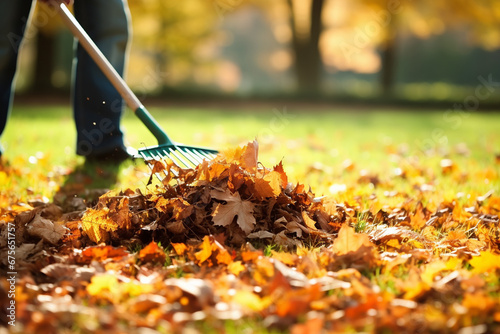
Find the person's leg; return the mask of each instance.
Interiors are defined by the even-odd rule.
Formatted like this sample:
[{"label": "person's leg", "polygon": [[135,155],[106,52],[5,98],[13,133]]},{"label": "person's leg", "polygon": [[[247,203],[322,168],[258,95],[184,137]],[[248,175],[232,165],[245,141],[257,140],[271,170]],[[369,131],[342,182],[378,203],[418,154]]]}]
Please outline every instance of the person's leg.
[{"label": "person's leg", "polygon": [[[6,125],[10,110],[12,95],[12,88],[17,65],[17,58],[20,46],[28,20],[32,4],[32,0],[18,0],[14,1],[8,0],[0,0],[0,33],[0,137],[3,132]],[[0,144],[0,156],[2,153],[2,148]]]},{"label": "person's leg", "polygon": [[[105,155],[118,151],[124,151],[123,134],[120,128],[120,123],[123,107],[123,101],[120,95],[82,47],[78,44],[76,62],[76,72],[73,96],[73,102],[74,114],[77,131],[77,154],[89,157],[93,157]],[[123,74],[126,58],[128,37],[129,19],[127,3],[123,0],[75,0],[74,6],[75,16],[89,35],[121,76]]]}]

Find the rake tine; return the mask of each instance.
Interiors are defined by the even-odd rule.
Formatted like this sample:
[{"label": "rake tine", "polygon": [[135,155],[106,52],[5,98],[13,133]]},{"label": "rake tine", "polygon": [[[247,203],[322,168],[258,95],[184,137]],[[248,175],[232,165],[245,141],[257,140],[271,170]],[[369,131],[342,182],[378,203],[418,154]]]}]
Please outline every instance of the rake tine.
[{"label": "rake tine", "polygon": [[197,151],[199,155],[200,155],[209,160],[213,159],[216,155],[214,154],[205,152],[201,150]]},{"label": "rake tine", "polygon": [[177,152],[178,152],[192,164],[189,168],[193,168],[200,163],[196,157],[192,155],[188,152],[179,147],[177,147]]},{"label": "rake tine", "polygon": [[[185,167],[183,168],[190,168],[190,164],[184,160],[182,155],[179,155],[176,151],[169,149],[172,152],[169,154],[165,149],[164,151],[169,158],[173,161],[176,162],[177,159],[177,163],[177,165],[182,168],[183,167],[178,165],[179,162],[183,164],[184,164]],[[172,157],[170,154],[172,154],[176,159],[172,159]]]},{"label": "rake tine", "polygon": [[194,152],[184,148],[179,148],[179,150],[183,152],[184,155],[188,155],[189,156],[196,161],[196,165],[199,164],[201,164],[203,161],[203,157],[201,160],[199,155],[194,154]]}]

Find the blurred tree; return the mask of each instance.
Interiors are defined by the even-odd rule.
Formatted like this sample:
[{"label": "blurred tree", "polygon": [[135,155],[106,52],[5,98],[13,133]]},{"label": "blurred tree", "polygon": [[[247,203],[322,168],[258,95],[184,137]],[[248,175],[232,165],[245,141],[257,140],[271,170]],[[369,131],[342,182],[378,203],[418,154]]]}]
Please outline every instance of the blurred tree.
[{"label": "blurred tree", "polygon": [[319,47],[319,42],[323,27],[322,22],[322,14],[325,0],[312,0],[308,1],[302,0],[287,0],[290,12],[290,24],[292,31],[292,47],[295,59],[295,70],[299,91],[309,93],[317,93],[320,88],[323,65],[321,58]]},{"label": "blurred tree", "polygon": [[206,40],[212,37],[217,21],[217,13],[210,1],[202,0],[167,1],[159,0],[138,0],[129,2],[134,30],[134,49],[141,50],[142,54],[154,60],[154,71],[149,71],[156,75],[155,79],[159,85],[164,87],[170,84],[182,82],[188,79],[196,66],[203,62],[203,57],[198,56],[200,45]]}]

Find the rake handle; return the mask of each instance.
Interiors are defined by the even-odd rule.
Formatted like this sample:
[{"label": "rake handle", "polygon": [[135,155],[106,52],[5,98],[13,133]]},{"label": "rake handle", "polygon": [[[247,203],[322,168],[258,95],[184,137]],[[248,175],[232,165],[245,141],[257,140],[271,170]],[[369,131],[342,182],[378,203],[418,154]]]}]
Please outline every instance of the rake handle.
[{"label": "rake handle", "polygon": [[146,126],[156,138],[158,141],[159,145],[167,144],[168,145],[173,145],[173,142],[159,124],[146,109],[137,97],[128,86],[90,37],[72,14],[64,3],[59,3],[56,7],[60,15],[67,26],[74,36],[79,42],[98,66],[130,108],[134,110],[135,114]]}]

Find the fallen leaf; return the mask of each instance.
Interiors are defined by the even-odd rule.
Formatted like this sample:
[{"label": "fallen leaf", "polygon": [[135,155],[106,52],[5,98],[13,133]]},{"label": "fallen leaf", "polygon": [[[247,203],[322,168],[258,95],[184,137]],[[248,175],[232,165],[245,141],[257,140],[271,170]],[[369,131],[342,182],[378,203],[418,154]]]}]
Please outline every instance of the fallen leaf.
[{"label": "fallen leaf", "polygon": [[233,301],[238,304],[252,311],[256,312],[260,312],[264,310],[269,307],[272,303],[272,299],[266,296],[260,297],[256,294],[250,291],[242,290],[238,290],[233,297]]},{"label": "fallen leaf", "polygon": [[123,247],[115,247],[103,245],[97,246],[91,246],[84,249],[81,254],[84,261],[84,263],[89,263],[92,261],[97,261],[101,262],[108,259],[114,259],[116,260],[131,254]]},{"label": "fallen leaf", "polygon": [[348,265],[357,268],[368,268],[376,265],[379,257],[374,244],[370,240],[367,234],[361,233],[355,233],[355,229],[345,224],[340,229],[337,237],[331,247],[331,250],[334,254],[334,258],[338,265]]},{"label": "fallen leaf", "polygon": [[172,246],[177,254],[181,256],[184,255],[188,248],[185,243],[171,243]]},{"label": "fallen leaf", "polygon": [[99,275],[96,275],[91,278],[91,282],[86,289],[88,293],[92,296],[97,296],[101,295],[105,291],[111,292],[113,293],[117,291],[119,282],[116,276],[111,274],[103,274]]},{"label": "fallen leaf", "polygon": [[255,205],[251,201],[242,200],[238,192],[234,196],[228,188],[224,193],[216,190],[211,191],[210,195],[214,198],[226,201],[228,204],[217,204],[212,214],[214,224],[220,226],[228,226],[233,222],[233,218],[237,216],[237,225],[248,235],[253,229],[256,223],[253,213]]},{"label": "fallen leaf", "polygon": [[228,271],[237,276],[243,271],[247,268],[241,263],[243,262],[240,261],[234,261],[228,265]]},{"label": "fallen leaf", "polygon": [[319,334],[323,332],[324,320],[321,318],[310,318],[312,319],[308,319],[305,323],[301,324],[296,324],[292,326],[290,333],[293,334]]},{"label": "fallen leaf", "polygon": [[139,253],[139,259],[143,262],[151,262],[155,263],[164,264],[166,259],[166,255],[163,249],[160,248],[156,242],[152,241],[152,242],[142,249]]},{"label": "fallen leaf", "polygon": [[302,211],[302,217],[306,226],[313,230],[317,230],[316,225],[315,227],[316,222],[309,217],[305,211]]},{"label": "fallen leaf", "polygon": [[486,273],[494,270],[500,268],[500,254],[495,254],[490,251],[482,251],[479,256],[474,256],[469,262],[473,268],[472,273]]},{"label": "fallen leaf", "polygon": [[27,230],[30,235],[38,237],[45,241],[55,245],[58,243],[68,230],[68,229],[61,225],[53,222],[47,219],[41,217],[38,213],[33,219],[27,226]]}]

